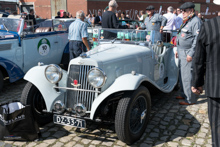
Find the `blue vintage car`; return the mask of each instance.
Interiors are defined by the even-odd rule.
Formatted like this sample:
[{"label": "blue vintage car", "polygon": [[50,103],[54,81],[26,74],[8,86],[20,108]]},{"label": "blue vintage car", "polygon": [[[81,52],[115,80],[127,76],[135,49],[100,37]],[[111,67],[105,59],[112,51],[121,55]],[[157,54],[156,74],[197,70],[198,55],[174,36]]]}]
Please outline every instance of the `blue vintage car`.
[{"label": "blue vintage car", "polygon": [[[34,66],[38,64],[38,62],[42,62],[46,64],[50,64],[52,63],[56,64],[60,64],[64,53],[68,50],[68,45],[67,34],[68,36],[66,21],[61,19],[57,20],[52,20],[47,24],[35,26],[31,25],[32,23],[21,18],[18,19],[14,18],[8,18],[2,17],[4,18],[0,18],[0,91],[2,88],[4,83],[4,79],[9,76],[9,82],[14,82],[22,78],[27,71]],[[70,19],[69,19],[68,22],[75,21]]]}]

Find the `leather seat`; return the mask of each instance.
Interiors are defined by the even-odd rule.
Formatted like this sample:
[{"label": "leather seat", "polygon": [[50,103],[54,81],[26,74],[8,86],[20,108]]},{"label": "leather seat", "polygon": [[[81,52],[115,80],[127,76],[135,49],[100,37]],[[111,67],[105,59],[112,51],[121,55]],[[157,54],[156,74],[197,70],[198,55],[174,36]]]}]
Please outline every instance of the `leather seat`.
[{"label": "leather seat", "polygon": [[51,27],[40,27],[35,30],[36,33],[45,32],[50,32],[51,31]]}]

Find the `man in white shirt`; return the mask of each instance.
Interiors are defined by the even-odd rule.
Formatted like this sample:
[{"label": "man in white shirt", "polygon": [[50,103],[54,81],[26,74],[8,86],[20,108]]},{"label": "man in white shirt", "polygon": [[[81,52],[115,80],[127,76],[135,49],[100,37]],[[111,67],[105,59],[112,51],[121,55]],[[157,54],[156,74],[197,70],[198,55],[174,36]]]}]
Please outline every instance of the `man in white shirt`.
[{"label": "man in white shirt", "polygon": [[177,15],[173,14],[173,7],[171,6],[170,5],[167,9],[167,13],[163,15],[163,16],[167,18],[167,22],[166,26],[164,26],[163,30],[173,30],[174,26],[175,26],[175,22],[176,16]]},{"label": "man in white shirt", "polygon": [[175,24],[175,30],[179,29],[181,25],[183,22],[183,16],[181,11],[180,8],[177,8],[177,12],[178,16],[176,17]]},{"label": "man in white shirt", "polygon": [[141,9],[140,13],[140,17],[138,14],[137,17],[139,20],[140,21],[144,22],[143,21],[143,11]]}]

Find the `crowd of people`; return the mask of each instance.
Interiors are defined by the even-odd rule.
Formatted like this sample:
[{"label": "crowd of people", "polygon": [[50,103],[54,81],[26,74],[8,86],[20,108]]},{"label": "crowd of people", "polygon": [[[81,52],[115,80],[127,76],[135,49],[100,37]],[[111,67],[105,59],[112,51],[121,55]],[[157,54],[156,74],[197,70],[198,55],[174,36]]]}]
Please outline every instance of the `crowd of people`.
[{"label": "crowd of people", "polygon": [[57,13],[57,17],[56,15],[55,19],[64,18],[73,18],[72,14],[68,12],[63,11],[63,12],[58,11]]}]

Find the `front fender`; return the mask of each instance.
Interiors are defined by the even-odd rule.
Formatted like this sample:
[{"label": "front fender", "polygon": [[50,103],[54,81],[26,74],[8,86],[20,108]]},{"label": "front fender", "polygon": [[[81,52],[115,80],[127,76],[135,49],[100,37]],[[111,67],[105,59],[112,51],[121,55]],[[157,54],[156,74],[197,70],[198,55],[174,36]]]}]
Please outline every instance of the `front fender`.
[{"label": "front fender", "polygon": [[23,70],[16,64],[13,62],[4,58],[0,57],[0,70],[2,66],[2,68],[4,68],[7,73],[9,77],[9,80],[11,83],[16,81],[22,78],[23,78],[24,74]]},{"label": "front fender", "polygon": [[[58,93],[53,87],[56,85],[51,83],[46,79],[45,74],[45,68],[48,66],[44,65],[46,66],[36,66],[32,68],[28,71],[24,77],[24,79],[30,82],[36,86],[37,88],[41,93],[44,98],[46,104],[47,110],[51,110],[52,109],[52,105],[55,100],[59,98],[60,99],[64,98],[64,92],[66,91],[61,91],[61,89]],[[64,69],[63,71],[63,75],[61,80],[58,85],[63,87],[66,83],[67,75],[67,73]]]},{"label": "front fender", "polygon": [[98,107],[106,98],[112,94],[117,92],[124,91],[134,90],[138,88],[142,82],[147,80],[148,79],[145,75],[139,74],[134,75],[130,74],[126,74],[117,78],[112,85],[97,97],[94,101],[92,105],[90,117],[90,119],[93,119],[96,111]]}]

